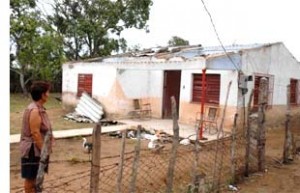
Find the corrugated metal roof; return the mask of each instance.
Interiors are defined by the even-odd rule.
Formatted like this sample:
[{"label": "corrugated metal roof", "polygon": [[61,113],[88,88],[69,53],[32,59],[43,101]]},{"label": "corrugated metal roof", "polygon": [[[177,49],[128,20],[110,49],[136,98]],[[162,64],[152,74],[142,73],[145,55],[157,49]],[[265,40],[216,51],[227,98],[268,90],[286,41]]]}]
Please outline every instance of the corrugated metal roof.
[{"label": "corrugated metal roof", "polygon": [[[173,58],[180,58],[183,60],[187,60],[199,57],[217,57],[221,55],[225,55],[224,49],[220,46],[216,46],[204,47],[201,45],[193,45],[189,46],[165,47],[158,47],[146,49],[139,51],[133,52],[114,55],[98,58],[88,59],[83,62],[143,62],[141,61],[147,62],[150,60],[155,61],[153,60],[157,59],[169,60]],[[251,44],[241,45],[235,44],[224,47],[227,53],[237,53],[244,50],[260,48],[261,47],[270,46],[278,43],[270,43],[266,44]]]}]

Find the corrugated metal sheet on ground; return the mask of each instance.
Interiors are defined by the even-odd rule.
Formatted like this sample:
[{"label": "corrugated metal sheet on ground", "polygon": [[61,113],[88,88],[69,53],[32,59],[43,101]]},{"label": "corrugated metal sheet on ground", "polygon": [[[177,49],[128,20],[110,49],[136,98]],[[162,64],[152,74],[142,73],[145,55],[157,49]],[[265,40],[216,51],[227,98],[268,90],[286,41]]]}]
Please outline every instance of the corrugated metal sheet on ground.
[{"label": "corrugated metal sheet on ground", "polygon": [[97,122],[101,119],[102,119],[102,115],[104,114],[102,106],[96,101],[90,97],[87,93],[83,92],[78,104],[75,110],[78,114],[88,117],[96,123]]}]

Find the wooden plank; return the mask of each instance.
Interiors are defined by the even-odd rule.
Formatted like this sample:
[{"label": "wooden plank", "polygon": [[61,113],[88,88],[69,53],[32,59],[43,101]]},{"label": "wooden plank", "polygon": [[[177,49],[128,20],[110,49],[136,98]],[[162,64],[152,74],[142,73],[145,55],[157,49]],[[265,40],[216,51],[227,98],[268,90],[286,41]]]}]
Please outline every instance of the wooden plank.
[{"label": "wooden plank", "polygon": [[45,169],[47,167],[49,160],[49,153],[51,142],[52,131],[50,130],[48,130],[45,137],[44,142],[41,153],[40,163],[39,164],[38,172],[36,180],[36,189],[37,193],[42,193],[44,177]]}]

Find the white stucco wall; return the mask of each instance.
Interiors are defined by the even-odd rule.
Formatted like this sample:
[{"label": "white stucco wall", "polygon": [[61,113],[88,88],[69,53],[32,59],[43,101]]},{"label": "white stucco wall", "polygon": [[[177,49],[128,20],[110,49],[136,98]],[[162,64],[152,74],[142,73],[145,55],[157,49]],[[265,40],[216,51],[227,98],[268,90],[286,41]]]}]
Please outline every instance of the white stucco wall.
[{"label": "white stucco wall", "polygon": [[[244,52],[242,56],[243,72],[248,75],[253,75],[253,73],[260,73],[274,75],[273,105],[285,105],[287,100],[286,99],[286,87],[290,82],[290,78],[300,79],[300,65],[283,44],[278,43],[271,46],[265,47],[259,49],[255,49]],[[248,83],[249,90],[254,89],[254,81]],[[247,102],[249,99],[249,93],[246,98]]]},{"label": "white stucco wall", "polygon": [[75,65],[70,63],[68,64],[69,63],[63,65],[63,83],[62,88],[63,92],[77,93],[78,79],[78,74],[93,74],[93,85],[92,89],[93,91],[93,95],[102,96],[108,96],[108,95],[115,80],[116,76],[116,71],[115,67],[104,64],[103,65],[99,65],[99,63],[76,63]]},{"label": "white stucco wall", "polygon": [[144,70],[122,69],[118,69],[117,72],[117,77],[120,84],[123,90],[125,95],[129,98],[137,98],[158,97],[162,97],[162,86],[163,74],[161,70],[154,70],[152,71],[148,70]]}]

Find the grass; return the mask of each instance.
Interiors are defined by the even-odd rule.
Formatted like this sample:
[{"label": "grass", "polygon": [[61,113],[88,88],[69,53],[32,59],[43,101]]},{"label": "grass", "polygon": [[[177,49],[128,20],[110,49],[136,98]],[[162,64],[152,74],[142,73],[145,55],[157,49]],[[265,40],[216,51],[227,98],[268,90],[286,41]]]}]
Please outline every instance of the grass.
[{"label": "grass", "polygon": [[[66,120],[62,117],[66,114],[70,112],[65,110],[64,110],[61,103],[55,99],[56,96],[60,96],[60,93],[51,93],[47,102],[45,105],[45,107],[51,122],[53,130],[62,130],[80,128],[84,128],[93,127],[94,125],[95,124],[83,123],[78,123]],[[21,94],[10,94],[10,134],[15,134],[20,133],[20,130],[22,126],[22,121],[23,111],[32,100],[31,99],[26,97]]]}]

